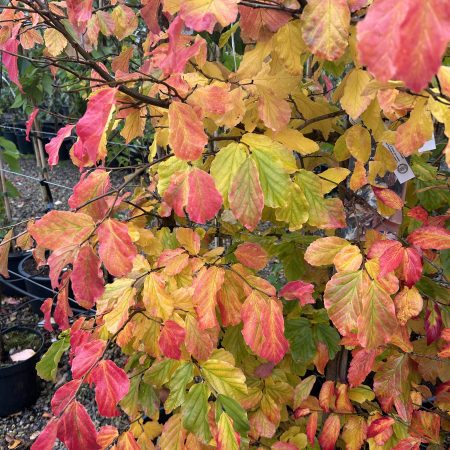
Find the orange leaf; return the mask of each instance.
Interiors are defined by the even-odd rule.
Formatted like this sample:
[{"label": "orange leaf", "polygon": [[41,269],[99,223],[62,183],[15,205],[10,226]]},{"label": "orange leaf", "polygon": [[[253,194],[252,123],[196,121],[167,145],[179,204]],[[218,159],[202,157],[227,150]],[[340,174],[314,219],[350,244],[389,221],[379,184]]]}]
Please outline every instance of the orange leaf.
[{"label": "orange leaf", "polygon": [[344,239],[332,236],[334,237],[319,238],[309,245],[305,253],[305,259],[311,266],[317,266],[333,264],[335,256],[345,247],[350,245],[350,243]]},{"label": "orange leaf", "polygon": [[60,248],[78,245],[87,239],[93,231],[95,226],[91,217],[82,213],[75,213],[67,211],[54,211],[47,213],[44,217],[33,224],[29,225],[29,231],[31,235],[39,245],[52,250],[56,250]]},{"label": "orange leaf", "polygon": [[238,246],[234,253],[239,262],[240,262],[247,267],[258,271],[262,269],[267,265],[268,259],[268,253],[258,244],[248,242],[238,245]]},{"label": "orange leaf", "polygon": [[212,266],[214,267],[202,268],[194,282],[194,295],[195,307],[198,317],[200,329],[205,329],[217,327],[218,323],[216,315],[217,293],[223,284],[225,271],[221,268]]},{"label": "orange leaf", "polygon": [[253,159],[248,157],[238,170],[232,182],[229,194],[229,201],[231,209],[236,218],[242,223],[242,225],[250,231],[253,231],[259,223],[264,205],[264,197],[259,178],[259,174],[255,163]]},{"label": "orange leaf", "polygon": [[188,185],[189,187],[186,210],[191,220],[197,223],[204,224],[215,217],[222,205],[223,201],[222,197],[218,190],[216,189],[214,179],[206,171],[195,168],[190,171],[188,178]]},{"label": "orange leaf", "polygon": [[205,134],[202,121],[191,106],[187,104],[179,102],[172,102],[170,106],[168,115],[169,119],[169,144],[178,158],[189,161],[198,159],[202,155],[204,147],[207,143],[207,135]]},{"label": "orange leaf", "polygon": [[352,354],[352,358],[348,372],[348,380],[351,387],[355,387],[363,383],[366,378],[372,370],[375,362],[376,352],[375,350],[359,349],[361,350],[353,350]]},{"label": "orange leaf", "polygon": [[13,229],[11,228],[6,234],[0,244],[0,275],[6,278],[9,278],[8,264],[8,260],[9,252],[11,245],[11,240],[13,236]]},{"label": "orange leaf", "polygon": [[289,345],[287,340],[284,335],[284,322],[281,303],[278,299],[271,297],[267,297],[257,291],[252,291],[245,301],[242,307],[241,315],[244,326],[242,332],[244,339],[247,344],[257,355],[276,364],[281,361],[288,349]]},{"label": "orange leaf", "polygon": [[99,242],[99,255],[107,270],[114,276],[123,276],[131,271],[133,262],[137,254],[136,248],[133,244],[128,232],[128,228],[126,224],[120,222],[114,219],[107,219],[99,226],[97,231]]},{"label": "orange leaf", "polygon": [[389,189],[372,186],[373,191],[378,200],[379,200],[385,205],[391,208],[398,210],[402,208],[404,204],[403,200],[399,197],[396,193]]},{"label": "orange leaf", "polygon": [[335,386],[334,381],[325,381],[322,386],[319,395],[319,404],[322,409],[326,412],[328,412],[335,409],[336,396]]},{"label": "orange leaf", "polygon": [[201,329],[197,320],[190,314],[186,316],[186,332],[185,343],[187,351],[196,359],[204,361],[208,359],[212,352],[216,347],[217,343],[219,328],[214,328],[203,330]]},{"label": "orange leaf", "polygon": [[350,23],[350,11],[346,0],[309,0],[302,14],[303,24],[303,38],[310,51],[318,57],[328,60],[336,60],[342,56],[348,44],[348,39]]},{"label": "orange leaf", "polygon": [[98,445],[99,445],[102,450],[108,448],[118,436],[119,434],[117,428],[113,426],[109,425],[105,425],[105,426],[100,427],[96,440]]},{"label": "orange leaf", "polygon": [[182,19],[183,19],[187,26],[197,31],[207,31],[212,34],[215,24],[218,22],[223,28],[231,24],[236,20],[238,12],[237,4],[239,0],[185,0],[181,2],[180,15]]},{"label": "orange leaf", "polygon": [[426,226],[417,229],[408,236],[408,241],[413,245],[418,247],[422,249],[430,249],[441,250],[450,249],[450,231],[449,231],[442,227],[432,226]]},{"label": "orange leaf", "polygon": [[319,443],[322,450],[335,450],[335,445],[339,435],[341,426],[339,416],[335,415],[336,414],[331,414],[324,423],[322,431],[319,438]]},{"label": "orange leaf", "polygon": [[409,288],[405,286],[402,291],[397,294],[394,300],[395,305],[397,317],[400,325],[405,325],[409,319],[415,317],[421,313],[423,306],[423,300],[419,292],[415,287]]}]

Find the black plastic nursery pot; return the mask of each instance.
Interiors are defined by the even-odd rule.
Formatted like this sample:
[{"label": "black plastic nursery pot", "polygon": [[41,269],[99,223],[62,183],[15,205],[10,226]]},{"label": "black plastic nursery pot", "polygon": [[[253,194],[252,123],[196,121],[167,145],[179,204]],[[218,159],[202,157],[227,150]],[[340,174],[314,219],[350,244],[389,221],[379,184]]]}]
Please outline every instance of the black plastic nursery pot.
[{"label": "black plastic nursery pot", "polygon": [[[0,292],[5,296],[13,296],[21,293],[14,288],[16,287],[22,291],[26,289],[24,280],[17,275],[10,272],[10,276],[7,279],[0,275]],[[14,252],[9,254],[8,259],[8,270],[18,274],[19,263],[30,253],[22,251],[23,252]]]},{"label": "black plastic nursery pot", "polygon": [[[35,299],[31,304],[32,311],[36,314],[43,316],[40,308],[46,298],[52,297],[56,294],[52,288],[50,279],[48,276],[34,275],[27,272],[26,268],[28,264],[28,261],[33,261],[32,255],[27,256],[19,263],[18,272],[25,280],[25,288],[29,295],[31,297]],[[71,288],[69,286],[69,305],[73,311],[82,312],[88,311],[72,300],[74,296]]]},{"label": "black plastic nursery pot", "polygon": [[20,123],[17,127],[22,129],[16,131],[16,140],[18,151],[22,154],[34,154],[34,150],[33,145],[31,141],[31,136],[29,141],[26,140],[25,123]]},{"label": "black plastic nursery pot", "polygon": [[32,297],[39,298],[47,298],[53,296],[53,291],[51,286],[51,282],[49,276],[35,275],[31,274],[26,271],[27,264],[34,259],[31,254],[21,261],[18,267],[18,273],[23,277],[26,290]]},{"label": "black plastic nursery pot", "polygon": [[35,354],[29,359],[4,367],[0,367],[0,417],[5,417],[32,405],[37,401],[40,393],[40,385],[35,367],[40,358],[44,344],[44,339],[39,331],[31,328],[19,326],[15,326],[2,331],[3,335],[13,331],[22,331],[25,333],[32,333],[37,335],[40,339],[40,345]]}]

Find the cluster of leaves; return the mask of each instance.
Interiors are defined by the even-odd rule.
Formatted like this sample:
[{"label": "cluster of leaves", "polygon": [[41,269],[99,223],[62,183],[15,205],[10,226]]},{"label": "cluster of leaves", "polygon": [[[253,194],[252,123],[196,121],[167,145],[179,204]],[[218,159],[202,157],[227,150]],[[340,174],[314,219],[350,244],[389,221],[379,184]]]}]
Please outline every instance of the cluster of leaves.
[{"label": "cluster of leaves", "polygon": [[[9,77],[21,89],[17,60],[32,49],[55,76],[62,70],[76,75],[89,95],[85,114],[75,123],[71,120],[46,147],[51,165],[56,165],[62,140],[73,132],[78,136],[70,155],[83,174],[69,200],[70,211],[53,211],[30,224],[21,238],[23,246],[34,246],[34,257],[42,263],[47,250],[52,284],[59,294],[42,305],[48,330],[52,314],[62,333],[37,366],[41,377],[54,380],[61,355],[68,350],[73,379],[57,390],[52,401],[53,416],[32,448],[50,450],[58,437],[69,449],[233,449],[253,447],[284,450],[349,448],[419,449],[422,445],[441,446],[450,427],[446,413],[450,404],[450,327],[448,286],[450,234],[446,227],[450,198],[443,163],[450,160],[450,145],[432,152],[418,153],[434,134],[442,144],[450,133],[450,68],[442,64],[450,37],[450,0],[311,0],[307,1],[233,0],[154,0],[105,2],[24,0],[11,2],[1,13],[0,43]],[[107,138],[118,130],[127,143],[151,130],[155,133],[147,160],[114,189],[104,162],[108,153]],[[131,420],[127,430],[107,425],[97,430],[78,397],[79,390],[93,387],[100,415],[117,417],[120,408]],[[396,194],[392,178],[399,165],[395,157],[409,157],[415,177]],[[95,318],[80,318],[70,325],[69,286],[81,307],[96,308]],[[114,344],[128,357],[123,368],[105,356]],[[99,60],[95,56],[105,41],[118,51]],[[3,242],[1,260],[5,265],[12,230]],[[263,277],[276,260],[279,278]],[[40,113],[36,107],[29,123]]]}]

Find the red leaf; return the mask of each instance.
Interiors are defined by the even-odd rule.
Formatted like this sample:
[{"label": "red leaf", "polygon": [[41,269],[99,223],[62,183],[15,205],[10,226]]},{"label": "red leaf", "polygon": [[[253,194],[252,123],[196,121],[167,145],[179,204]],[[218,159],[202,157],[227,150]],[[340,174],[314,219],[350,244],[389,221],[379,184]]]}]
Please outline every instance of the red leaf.
[{"label": "red leaf", "polygon": [[409,432],[414,437],[420,438],[422,442],[440,444],[440,440],[439,436],[440,430],[440,418],[437,414],[425,411],[417,410],[415,412],[414,410]]},{"label": "red leaf", "polygon": [[49,156],[48,159],[48,164],[51,166],[57,165],[59,160],[59,151],[62,144],[65,139],[70,136],[73,129],[76,126],[69,124],[64,127],[58,130],[57,135],[50,140],[50,142],[45,145],[45,150]]},{"label": "red leaf", "polygon": [[79,34],[83,34],[86,30],[87,24],[90,19],[92,15],[92,8],[93,0],[66,0],[68,16],[69,20],[73,27],[77,30]]},{"label": "red leaf", "polygon": [[[77,209],[90,200],[100,196],[104,195],[110,191],[111,185],[108,171],[97,169],[95,171],[88,173],[87,172],[83,173],[79,181],[74,187],[72,196],[69,198],[68,203],[71,209]],[[111,197],[106,196],[86,205],[82,208],[82,212],[89,215],[97,222],[103,219],[108,212],[111,206]]]},{"label": "red leaf", "polygon": [[69,272],[65,272],[62,278],[60,286],[65,286],[60,288],[57,298],[57,301],[54,313],[54,317],[55,321],[58,325],[61,330],[65,330],[70,327],[68,317],[71,317],[73,314],[68,301],[68,279],[70,276],[70,270]]},{"label": "red leaf", "polygon": [[284,335],[284,322],[281,303],[278,299],[264,296],[257,291],[253,291],[247,298],[244,303],[241,310],[241,317],[244,324],[242,334],[247,345],[260,357],[277,364],[279,363],[286,353],[289,347],[288,342]]},{"label": "red leaf", "polygon": [[302,307],[308,304],[314,304],[315,301],[311,294],[314,292],[314,284],[306,283],[300,280],[287,283],[280,291],[278,296],[283,297],[288,300],[293,300],[297,299]]},{"label": "red leaf", "polygon": [[73,265],[72,279],[72,287],[75,298],[80,305],[88,309],[91,308],[104,292],[104,284],[103,273],[101,269],[101,261],[90,245],[83,245],[79,251]]},{"label": "red leaf", "polygon": [[416,249],[412,248],[404,248],[403,259],[399,269],[400,276],[408,287],[412,287],[421,277],[423,268],[422,262],[422,258]]},{"label": "red leaf", "polygon": [[97,435],[97,440],[96,438],[97,444],[102,448],[100,449],[105,449],[110,446],[113,442],[118,436],[119,434],[117,428],[113,426],[107,425],[101,427]]},{"label": "red leaf", "polygon": [[214,180],[209,174],[202,170],[195,168],[189,172],[188,179],[188,190],[187,206],[186,210],[191,220],[197,223],[204,224],[215,217],[222,205],[223,201],[222,197],[218,190],[216,189]]},{"label": "red leaf", "polygon": [[127,374],[112,361],[110,360],[102,360],[95,368],[92,372],[91,380],[95,385],[95,396],[99,412],[102,416],[109,417],[115,417],[121,415],[116,407],[119,402],[129,391],[130,383]]},{"label": "red leaf", "polygon": [[0,48],[0,49],[5,51],[2,54],[2,63],[7,70],[9,79],[18,86],[20,91],[23,92],[22,86],[19,80],[18,61],[18,51],[19,41],[14,37],[10,37]]},{"label": "red leaf", "polygon": [[406,0],[399,2],[395,0],[378,0],[371,5],[364,19],[358,24],[357,31],[359,60],[361,64],[366,66],[380,81],[386,81],[390,79],[403,80],[407,86],[417,92],[426,87],[429,82],[440,67],[442,58],[450,38],[450,11],[447,3],[439,0]]},{"label": "red leaf", "polygon": [[437,304],[432,304],[427,306],[428,307],[425,313],[425,328],[427,340],[427,345],[431,345],[434,342],[439,339],[441,333],[442,327],[442,320],[441,313],[439,308]]},{"label": "red leaf", "polygon": [[51,419],[47,424],[31,447],[31,450],[53,450],[57,436],[58,424],[58,419]]},{"label": "red leaf", "polygon": [[55,393],[51,401],[52,412],[56,417],[62,413],[72,400],[74,400],[77,392],[82,383],[82,380],[72,380],[60,387]]},{"label": "red leaf", "polygon": [[385,205],[391,208],[398,210],[402,208],[404,204],[403,200],[393,191],[389,189],[372,186],[373,191],[378,200],[382,202]]},{"label": "red leaf", "polygon": [[202,121],[191,106],[187,104],[179,102],[172,102],[170,106],[168,115],[169,119],[169,144],[178,158],[189,161],[198,159],[202,155],[204,148],[208,141],[207,135],[204,130]]},{"label": "red leaf", "polygon": [[74,357],[71,366],[72,374],[74,379],[79,379],[83,377],[97,362],[101,357],[106,347],[106,342],[101,340],[96,339],[92,341],[86,342],[76,348]]},{"label": "red leaf", "polygon": [[407,437],[407,438],[402,439],[391,449],[394,450],[419,450],[420,446],[420,439],[411,437]]},{"label": "red leaf", "polygon": [[70,450],[97,450],[99,447],[96,441],[97,432],[93,423],[89,415],[83,405],[76,401],[73,401],[68,407],[62,416],[59,422],[57,436],[66,446]]},{"label": "red leaf", "polygon": [[313,445],[314,447],[315,435],[317,430],[318,422],[318,414],[315,410],[314,412],[312,412],[308,419],[306,427],[306,433],[308,441],[312,447]]},{"label": "red leaf", "polygon": [[129,235],[127,225],[114,219],[107,219],[99,226],[97,231],[99,242],[99,255],[106,268],[112,275],[120,277],[125,275],[131,271],[134,259],[138,253]]},{"label": "red leaf", "polygon": [[376,241],[371,247],[368,253],[368,257],[371,258],[378,257],[380,264],[380,270],[379,277],[385,277],[389,273],[393,271],[401,264],[403,257],[403,248],[400,242],[392,240],[383,240],[379,241]]},{"label": "red leaf", "polygon": [[368,375],[372,370],[375,360],[376,354],[376,350],[369,350],[363,349],[361,350],[354,350],[352,353],[352,360],[348,372],[348,380],[351,387],[355,387],[363,383]]},{"label": "red leaf", "polygon": [[53,328],[51,324],[51,312],[53,304],[53,299],[51,298],[47,298],[43,303],[40,308],[41,311],[44,315],[44,327],[47,331],[52,332],[53,332]]},{"label": "red leaf", "polygon": [[239,245],[234,253],[239,262],[240,262],[245,266],[258,271],[262,269],[267,265],[268,259],[268,254],[260,245],[255,243],[246,242]]},{"label": "red leaf", "polygon": [[408,211],[407,214],[408,217],[411,217],[418,221],[422,222],[425,226],[427,224],[429,216],[428,212],[422,207],[420,206],[416,206]]},{"label": "red leaf", "polygon": [[388,417],[382,417],[382,418],[374,420],[369,426],[367,432],[367,438],[372,438],[383,432],[388,429],[392,428],[392,426],[395,422],[394,418]]},{"label": "red leaf", "polygon": [[106,140],[104,136],[105,129],[108,124],[115,102],[116,88],[107,88],[95,93],[89,100],[85,114],[78,122],[76,126],[76,131],[79,138],[74,147],[74,155],[78,160],[82,162],[82,166],[89,166],[94,164],[99,160],[104,160],[106,157]]},{"label": "red leaf", "polygon": [[161,350],[164,355],[170,358],[178,360],[181,358],[181,352],[180,348],[185,339],[186,333],[185,329],[173,321],[169,320],[164,323],[159,339],[159,345]]},{"label": "red leaf", "polygon": [[321,434],[319,438],[319,443],[322,450],[334,450],[336,442],[338,438],[340,431],[340,421],[339,416],[333,414],[328,417],[323,426]]},{"label": "red leaf", "polygon": [[29,137],[34,121],[36,117],[39,112],[39,108],[35,107],[26,122],[26,141],[30,142],[30,138]]},{"label": "red leaf", "polygon": [[449,231],[442,227],[432,226],[426,226],[417,229],[408,236],[408,241],[413,245],[423,249],[430,249],[441,250],[450,249],[450,231]]}]

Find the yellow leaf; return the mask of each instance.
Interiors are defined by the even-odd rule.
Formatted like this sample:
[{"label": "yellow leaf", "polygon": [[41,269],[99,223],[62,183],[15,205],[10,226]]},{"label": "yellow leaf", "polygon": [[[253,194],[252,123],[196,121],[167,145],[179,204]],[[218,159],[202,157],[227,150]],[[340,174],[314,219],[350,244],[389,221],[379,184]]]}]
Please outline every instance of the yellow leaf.
[{"label": "yellow leaf", "polygon": [[144,111],[142,118],[140,109],[135,109],[125,118],[125,124],[123,128],[120,133],[122,137],[124,137],[126,143],[128,143],[134,139],[134,138],[143,136],[146,122],[145,113]]},{"label": "yellow leaf", "polygon": [[346,133],[346,144],[349,151],[354,158],[362,163],[366,163],[371,155],[371,138],[370,134],[367,129],[359,125],[355,125],[349,129]]},{"label": "yellow leaf", "polygon": [[221,194],[224,200],[224,206],[228,208],[228,194],[230,190],[232,181],[239,168],[246,159],[247,155],[246,147],[242,144],[233,142],[220,150],[215,157],[211,165],[210,172],[211,175],[214,179],[216,187]]},{"label": "yellow leaf", "polygon": [[279,56],[289,73],[296,75],[301,75],[303,66],[301,65],[300,55],[306,51],[306,47],[302,37],[302,28],[300,20],[294,20],[289,22],[278,30],[274,37],[275,43],[274,50]]},{"label": "yellow leaf", "polygon": [[289,224],[289,230],[294,231],[302,228],[303,224],[307,222],[309,217],[309,205],[303,192],[298,184],[294,183],[291,183],[286,195],[286,206],[276,209],[276,219],[279,221],[283,221]]},{"label": "yellow leaf", "polygon": [[309,0],[302,14],[303,23],[303,38],[310,51],[318,57],[328,60],[336,60],[342,56],[348,44],[350,21],[350,11],[346,0]]},{"label": "yellow leaf", "polygon": [[348,393],[350,400],[354,401],[361,404],[365,402],[366,401],[370,401],[374,400],[375,396],[374,392],[367,386],[363,385],[353,388],[349,389]]},{"label": "yellow leaf", "polygon": [[320,238],[310,244],[305,253],[305,260],[311,265],[315,266],[328,265],[332,264],[335,257],[343,248],[350,245],[348,241],[339,237],[330,237]]},{"label": "yellow leaf", "polygon": [[339,251],[334,258],[333,262],[336,268],[337,272],[352,272],[357,271],[360,267],[362,263],[362,257],[361,253],[359,249],[356,245],[349,245],[351,246],[346,246]]},{"label": "yellow leaf", "polygon": [[356,161],[353,173],[351,177],[349,185],[350,189],[351,189],[356,192],[358,190],[368,182],[367,180],[365,167],[364,164],[359,161]]},{"label": "yellow leaf", "polygon": [[123,293],[114,305],[112,310],[103,317],[105,325],[108,331],[113,334],[120,330],[120,329],[126,322],[129,316],[129,311],[130,307],[134,305],[136,293],[136,289],[131,287],[126,290]]},{"label": "yellow leaf", "polygon": [[307,155],[319,151],[319,147],[318,143],[310,139],[305,137],[302,133],[297,130],[289,128],[285,128],[284,130],[276,132],[269,131],[267,134],[273,139],[283,144],[289,149],[293,150],[297,152],[301,155]]},{"label": "yellow leaf", "polygon": [[61,54],[67,46],[68,42],[64,36],[60,32],[53,28],[47,28],[44,32],[44,37],[46,49],[51,56],[55,57]]},{"label": "yellow leaf", "polygon": [[337,187],[337,185],[346,179],[350,172],[351,171],[345,168],[337,167],[335,168],[331,168],[319,174],[322,179],[322,193],[325,194],[329,193],[332,190]]},{"label": "yellow leaf", "polygon": [[165,288],[163,277],[159,274],[152,272],[145,279],[142,294],[142,298],[146,309],[149,314],[154,317],[158,317],[166,321],[172,314],[174,306],[173,300]]},{"label": "yellow leaf", "polygon": [[341,136],[337,139],[337,140],[334,147],[334,156],[338,162],[344,161],[350,158],[351,156],[346,143],[346,136],[345,134]]},{"label": "yellow leaf", "polygon": [[365,111],[375,96],[375,92],[368,95],[363,94],[366,87],[371,80],[371,76],[365,71],[361,69],[353,69],[349,74],[345,82],[344,94],[340,100],[341,105],[351,118],[355,120]]}]

